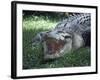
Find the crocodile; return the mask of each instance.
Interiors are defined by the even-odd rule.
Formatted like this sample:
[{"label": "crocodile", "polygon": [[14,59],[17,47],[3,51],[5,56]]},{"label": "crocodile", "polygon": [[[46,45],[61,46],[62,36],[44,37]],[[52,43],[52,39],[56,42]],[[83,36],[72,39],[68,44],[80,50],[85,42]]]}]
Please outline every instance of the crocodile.
[{"label": "crocodile", "polygon": [[89,13],[81,13],[76,15],[70,16],[66,19],[62,21],[58,22],[58,23],[55,27],[55,28],[48,31],[38,33],[32,40],[33,44],[32,42],[33,47],[36,43],[42,43],[43,47],[44,57],[44,59],[53,59],[58,58],[64,56],[64,54],[69,53],[71,50],[75,50],[80,48],[81,47],[89,46],[90,48],[90,44],[91,40],[90,41],[91,35],[91,14]]}]

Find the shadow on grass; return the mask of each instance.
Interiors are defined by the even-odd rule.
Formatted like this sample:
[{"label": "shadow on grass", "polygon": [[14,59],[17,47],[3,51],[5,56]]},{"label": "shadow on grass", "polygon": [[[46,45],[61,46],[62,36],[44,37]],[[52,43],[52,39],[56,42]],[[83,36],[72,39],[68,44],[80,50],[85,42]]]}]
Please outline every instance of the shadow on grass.
[{"label": "shadow on grass", "polygon": [[[89,66],[91,65],[90,56],[91,55],[90,48],[81,48],[78,50],[73,52],[72,50],[69,54],[64,54],[66,55],[62,57],[51,61],[44,61],[43,58],[43,49],[41,44],[34,49],[32,49],[31,42],[29,45],[29,43],[36,34],[42,31],[46,31],[47,30],[39,29],[33,29],[35,30],[31,29],[29,30],[23,29],[23,69],[29,69],[44,68],[52,68],[67,67],[72,67],[85,66]],[[24,46],[28,45],[27,46],[27,47]]]}]

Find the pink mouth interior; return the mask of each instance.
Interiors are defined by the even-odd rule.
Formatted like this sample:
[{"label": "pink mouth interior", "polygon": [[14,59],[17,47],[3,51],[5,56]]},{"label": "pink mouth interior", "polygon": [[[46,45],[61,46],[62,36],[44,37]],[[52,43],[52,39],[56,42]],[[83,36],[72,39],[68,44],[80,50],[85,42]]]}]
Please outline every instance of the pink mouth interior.
[{"label": "pink mouth interior", "polygon": [[48,39],[46,40],[47,50],[48,48],[47,52],[51,54],[55,54],[55,53],[60,51],[64,46],[65,42],[61,40]]}]

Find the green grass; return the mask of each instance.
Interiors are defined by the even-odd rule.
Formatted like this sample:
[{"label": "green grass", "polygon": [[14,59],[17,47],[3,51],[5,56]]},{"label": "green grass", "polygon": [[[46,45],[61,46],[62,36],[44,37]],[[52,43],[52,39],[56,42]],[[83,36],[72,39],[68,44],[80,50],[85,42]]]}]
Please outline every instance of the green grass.
[{"label": "green grass", "polygon": [[44,61],[43,56],[43,52],[42,45],[40,44],[33,49],[31,45],[30,43],[29,45],[29,43],[36,34],[42,31],[46,31],[51,29],[55,27],[55,26],[59,20],[57,19],[51,19],[53,20],[49,19],[46,15],[45,17],[43,16],[40,17],[36,16],[31,16],[23,18],[23,69],[29,69],[44,68],[52,68],[65,67],[69,67],[84,66],[90,66],[91,62],[90,64],[90,48],[81,48],[75,51],[72,51],[60,58],[48,61]]}]

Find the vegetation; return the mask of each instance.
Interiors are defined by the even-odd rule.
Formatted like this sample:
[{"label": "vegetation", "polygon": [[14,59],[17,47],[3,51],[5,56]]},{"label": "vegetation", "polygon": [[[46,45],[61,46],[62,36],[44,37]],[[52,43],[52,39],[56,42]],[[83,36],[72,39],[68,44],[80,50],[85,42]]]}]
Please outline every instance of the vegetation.
[{"label": "vegetation", "polygon": [[[32,69],[36,68],[34,69],[39,68],[51,68],[66,67],[84,66],[90,66],[90,48],[81,48],[73,52],[74,51],[72,51],[67,54],[64,54],[66,55],[62,57],[57,59],[46,61],[44,61],[43,56],[43,52],[42,45],[40,44],[33,49],[32,47],[32,43],[29,42],[31,42],[33,37],[38,33],[42,31],[46,31],[51,29],[55,27],[58,22],[68,16],[63,17],[65,16],[64,15],[62,16],[56,17],[58,16],[54,17],[55,13],[48,13],[50,12],[46,13],[47,12],[39,14],[39,11],[37,16],[36,13],[38,12],[35,12],[35,14],[30,14],[26,15],[24,11],[23,22],[23,69]],[[58,14],[57,12],[56,14]]]}]

